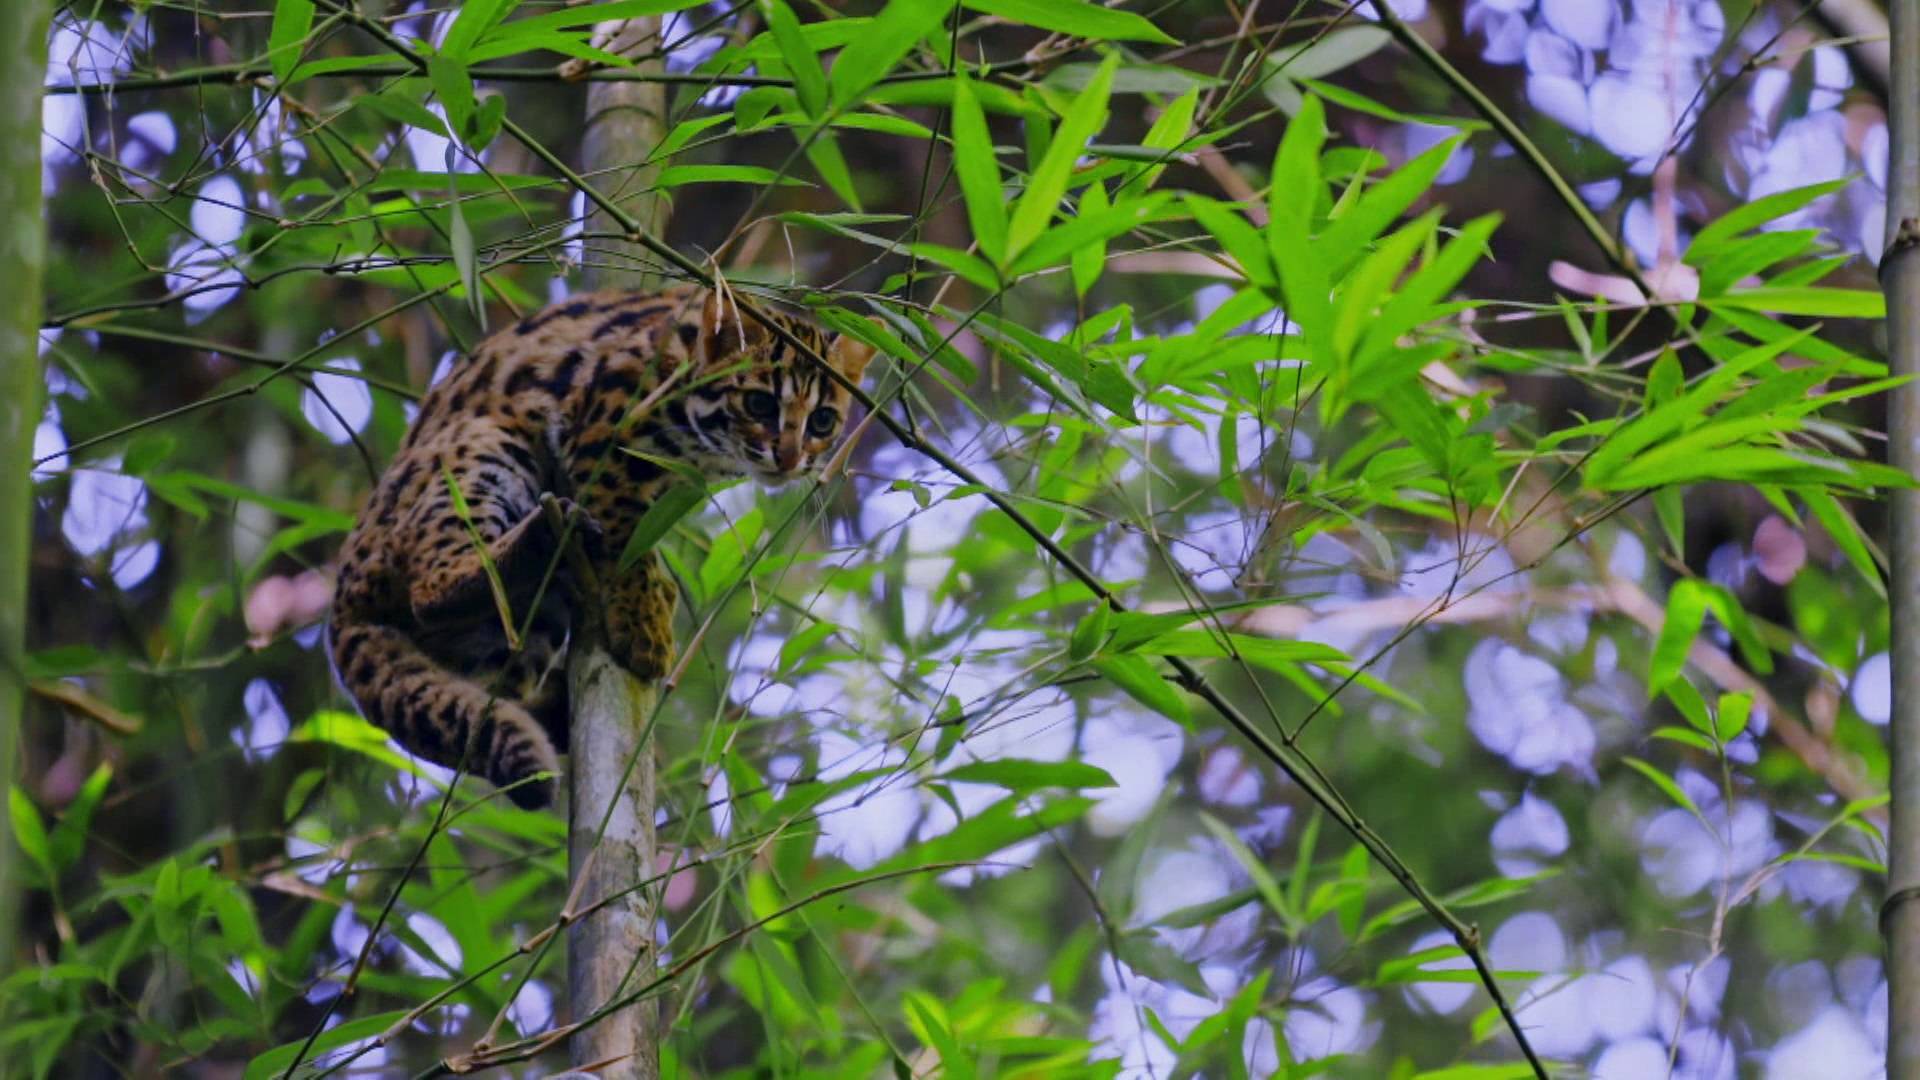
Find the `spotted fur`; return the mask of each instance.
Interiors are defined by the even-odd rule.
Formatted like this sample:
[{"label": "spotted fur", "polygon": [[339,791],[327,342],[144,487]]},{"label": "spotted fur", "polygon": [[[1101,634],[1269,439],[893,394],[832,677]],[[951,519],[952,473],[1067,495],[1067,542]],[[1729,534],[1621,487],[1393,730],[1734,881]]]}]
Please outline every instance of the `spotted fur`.
[{"label": "spotted fur", "polygon": [[[567,575],[539,500],[548,491],[584,512],[586,546],[605,596],[607,647],[639,679],[658,680],[671,662],[675,586],[655,555],[620,573],[615,566],[640,518],[673,477],[655,458],[684,462],[711,476],[753,475],[775,483],[818,469],[842,431],[851,395],[717,292],[682,288],[656,294],[604,292],[573,297],[487,339],[424,397],[419,414],[344,545],[329,626],[329,651],[341,683],[367,717],[420,757],[485,776],[526,807],[548,804],[557,760],[568,735],[564,669],[571,616]],[[872,355],[871,347],[779,314],[782,325],[855,383]],[[494,565],[515,621],[530,627],[518,650],[511,649],[475,537]],[[468,507],[463,521],[449,487],[449,476]]]}]

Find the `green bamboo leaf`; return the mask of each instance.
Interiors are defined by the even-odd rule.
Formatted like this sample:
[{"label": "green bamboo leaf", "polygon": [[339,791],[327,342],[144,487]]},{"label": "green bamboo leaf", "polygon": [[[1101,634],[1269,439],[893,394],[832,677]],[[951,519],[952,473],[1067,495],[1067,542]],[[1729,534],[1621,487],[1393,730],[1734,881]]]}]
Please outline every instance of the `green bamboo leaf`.
[{"label": "green bamboo leaf", "polygon": [[1007,218],[998,162],[980,103],[964,70],[956,70],[954,81],[952,115],[955,164],[975,241],[984,257],[997,265],[1003,265],[1007,238]]},{"label": "green bamboo leaf", "polygon": [[[1175,951],[1149,932],[1132,931],[1118,935],[1114,954],[1130,968],[1158,980],[1177,984],[1195,994],[1206,995],[1211,993],[1195,964]],[[1167,1045],[1178,1045],[1178,1039],[1172,1039]]]},{"label": "green bamboo leaf", "polygon": [[341,1046],[378,1035],[410,1016],[409,1010],[395,1010],[345,1021],[320,1033],[310,1040],[305,1036],[277,1047],[253,1058],[246,1067],[243,1080],[271,1080],[283,1075],[302,1057],[308,1060]]},{"label": "green bamboo leaf", "polygon": [[1226,848],[1247,874],[1255,890],[1285,927],[1298,928],[1300,915],[1288,902],[1278,883],[1265,863],[1255,855],[1232,829],[1211,815],[1203,812],[1199,815],[1202,823],[1220,844]]},{"label": "green bamboo leaf", "polygon": [[1649,663],[1648,686],[1651,695],[1657,695],[1665,686],[1679,675],[1692,645],[1703,623],[1708,606],[1707,592],[1696,579],[1684,578],[1676,583],[1669,595],[1663,624]]},{"label": "green bamboo leaf", "polygon": [[1436,307],[1486,254],[1491,236],[1502,220],[1498,214],[1488,214],[1469,222],[1432,258],[1402,284],[1393,297],[1382,306],[1379,316],[1369,328],[1360,348],[1362,355],[1381,355],[1388,351],[1399,336],[1441,314]]},{"label": "green bamboo leaf", "polygon": [[728,522],[714,537],[700,566],[698,579],[703,597],[715,597],[738,580],[743,570],[750,570],[748,556],[764,528],[765,518],[763,511],[756,507]]},{"label": "green bamboo leaf", "polygon": [[1106,241],[1148,224],[1179,216],[1178,212],[1166,213],[1172,197],[1158,193],[1109,207],[1100,184],[1090,185],[1080,207],[1080,213],[1070,220],[1050,228],[1021,253],[1009,271],[1016,277],[1054,267],[1063,261],[1072,260],[1077,270],[1079,259],[1088,255],[1104,260]]},{"label": "green bamboo leaf", "polygon": [[1713,724],[1704,699],[1687,678],[1672,678],[1661,689],[1661,694],[1671,702],[1695,732],[1709,736],[1713,730]]},{"label": "green bamboo leaf", "polygon": [[140,476],[150,471],[170,456],[177,447],[178,441],[176,437],[168,433],[150,432],[137,436],[130,440],[122,456],[121,471],[128,476]]},{"label": "green bamboo leaf", "polygon": [[[1410,1080],[1528,1080],[1538,1074],[1529,1062],[1516,1062],[1483,1064],[1475,1063],[1455,1065],[1420,1072],[1414,1075]],[[1459,973],[1470,977],[1459,981],[1477,980],[1477,975],[1470,971],[1464,971]]]},{"label": "green bamboo leaf", "polygon": [[1802,500],[1828,535],[1838,544],[1850,564],[1866,583],[1880,595],[1885,596],[1885,584],[1882,574],[1885,558],[1876,550],[1853,514],[1847,511],[1829,491],[1823,488],[1796,489]]},{"label": "green bamboo leaf", "polygon": [[1369,189],[1351,206],[1330,221],[1317,240],[1316,254],[1325,261],[1328,277],[1338,278],[1359,255],[1418,199],[1430,190],[1435,178],[1464,140],[1465,136],[1456,136],[1443,141],[1421,154]]},{"label": "green bamboo leaf", "polygon": [[470,310],[484,330],[485,324],[485,302],[474,238],[460,202],[455,200],[449,203],[451,255],[459,276]]},{"label": "green bamboo leaf", "polygon": [[1210,925],[1223,916],[1261,899],[1259,891],[1252,886],[1235,890],[1217,898],[1179,908],[1160,916],[1153,921],[1153,925],[1173,929],[1182,929]]},{"label": "green bamboo leaf", "polygon": [[[490,145],[504,125],[506,110],[506,96],[496,93],[482,99],[474,115],[469,140],[469,147],[477,153]],[[497,187],[507,186],[503,183]]]},{"label": "green bamboo leaf", "polygon": [[1110,55],[1101,65],[1087,89],[1076,97],[1052,138],[1042,159],[1031,173],[1027,187],[1016,204],[1008,228],[1007,259],[1017,259],[1024,249],[1042,234],[1057,211],[1068,187],[1074,162],[1079,157],[1088,141],[1104,126],[1113,77],[1118,64],[1117,56]]},{"label": "green bamboo leaf", "polygon": [[106,791],[112,775],[111,763],[102,762],[88,777],[62,817],[57,821],[48,842],[47,850],[53,866],[64,869],[73,865],[83,852],[93,816]]},{"label": "green bamboo leaf", "polygon": [[677,523],[705,501],[707,494],[705,487],[687,483],[675,483],[659,494],[642,515],[616,563],[617,572],[624,573],[655,547]]},{"label": "green bamboo leaf", "polygon": [[1439,225],[1441,211],[1434,209],[1380,241],[1347,276],[1338,292],[1334,305],[1331,341],[1336,357],[1351,358],[1375,321],[1382,302],[1391,299],[1395,288],[1418,253],[1435,233]]},{"label": "green bamboo leaf", "polygon": [[1069,656],[1076,663],[1086,661],[1097,653],[1107,641],[1112,612],[1111,605],[1104,597],[1096,607],[1077,624],[1070,637]]},{"label": "green bamboo leaf", "polygon": [[1178,690],[1157,671],[1152,663],[1137,654],[1114,654],[1096,658],[1092,663],[1093,668],[1120,690],[1157,712],[1189,727],[1192,721],[1190,709]]},{"label": "green bamboo leaf", "polygon": [[1232,258],[1249,283],[1266,292],[1275,292],[1278,288],[1278,277],[1266,245],[1261,236],[1239,211],[1227,204],[1202,196],[1182,193],[1182,202],[1198,223],[1211,234],[1226,255]]},{"label": "green bamboo leaf", "polygon": [[656,179],[655,186],[663,189],[698,183],[738,183],[768,186],[811,186],[805,181],[762,166],[717,164],[713,165],[674,165],[663,169]]},{"label": "green bamboo leaf", "polygon": [[268,51],[272,71],[276,81],[286,84],[298,63],[315,16],[314,0],[276,0],[269,36]]},{"label": "green bamboo leaf", "polygon": [[1094,800],[1078,796],[1060,797],[1029,811],[1030,800],[1021,794],[1011,796],[963,819],[949,832],[914,845],[868,871],[872,874],[881,874],[931,864],[965,862],[983,859],[1032,837],[1076,820],[1094,805]]},{"label": "green bamboo leaf", "polygon": [[353,517],[336,509],[260,493],[230,482],[194,472],[182,470],[151,474],[144,478],[150,487],[162,483],[183,491],[190,490],[205,492],[219,498],[259,505],[289,519],[344,533],[353,528]]},{"label": "green bamboo leaf", "polygon": [[497,27],[518,7],[521,0],[469,0],[461,6],[439,49],[439,55],[458,61],[469,61],[468,51],[486,35]]},{"label": "green bamboo leaf", "polygon": [[1706,827],[1706,820],[1696,804],[1679,786],[1674,780],[1649,763],[1631,756],[1625,756],[1622,760],[1627,765],[1649,779],[1680,807],[1685,809]]},{"label": "green bamboo leaf", "polygon": [[1233,633],[1218,633],[1206,630],[1175,630],[1160,634],[1135,647],[1135,651],[1152,655],[1167,656],[1224,658],[1237,655],[1250,661],[1269,666],[1287,663],[1309,663],[1318,664],[1347,662],[1350,658],[1341,650],[1318,642],[1298,640],[1284,640]]},{"label": "green bamboo leaf", "polygon": [[1701,268],[1718,246],[1742,233],[1799,210],[1822,196],[1837,192],[1851,182],[1851,178],[1843,178],[1780,192],[1747,202],[1703,227],[1691,240],[1683,261]]},{"label": "green bamboo leaf", "polygon": [[1682,728],[1664,724],[1651,732],[1652,737],[1678,743],[1710,754],[1717,753],[1716,744],[1712,739],[1689,728]]},{"label": "green bamboo leaf", "polygon": [[965,7],[985,14],[998,16],[1014,22],[1097,41],[1114,40],[1144,41],[1162,44],[1178,44],[1177,40],[1168,36],[1143,17],[1131,12],[1076,0],[963,0]]},{"label": "green bamboo leaf", "polygon": [[913,254],[936,264],[983,290],[994,292],[999,291],[999,275],[993,266],[979,257],[959,249],[929,242],[916,242],[904,246]]},{"label": "green bamboo leaf", "polygon": [[474,46],[461,57],[471,65],[536,50],[552,51],[574,58],[615,68],[632,67],[634,62],[630,59],[592,45],[586,32],[567,33],[549,32],[545,33],[522,33],[511,38],[491,41]]},{"label": "green bamboo leaf", "polygon": [[1885,295],[1878,291],[1816,286],[1800,286],[1784,287],[1762,286],[1728,292],[1705,303],[1711,310],[1726,307],[1783,315],[1877,319],[1885,319]]},{"label": "green bamboo leaf", "polygon": [[1266,60],[1268,66],[1292,79],[1320,78],[1348,67],[1384,47],[1392,36],[1386,29],[1373,25],[1361,24],[1341,26],[1304,43],[1275,50]]},{"label": "green bamboo leaf", "polygon": [[1746,350],[1723,362],[1690,389],[1617,430],[1589,456],[1585,468],[1587,483],[1600,488],[1617,482],[1617,477],[1632,456],[1642,449],[1664,443],[1701,420],[1711,407],[1730,395],[1739,379],[1773,362],[1777,356],[1811,336],[1812,330],[1802,330]]},{"label": "green bamboo leaf", "polygon": [[861,210],[861,202],[853,178],[840,149],[838,141],[830,132],[822,130],[807,144],[806,155],[824,181],[847,205],[857,212]]},{"label": "green bamboo leaf", "polygon": [[[1713,250],[1710,257],[1701,258],[1699,296],[1710,299],[1718,297],[1742,280],[1757,275],[1778,264],[1810,252],[1821,236],[1818,229],[1768,231],[1729,241]],[[1782,285],[1788,283],[1776,281],[1769,284]]]},{"label": "green bamboo leaf", "polygon": [[1326,101],[1348,109],[1395,123],[1414,124],[1450,128],[1463,133],[1469,133],[1490,130],[1492,124],[1481,119],[1437,114],[1419,114],[1403,112],[1357,92],[1320,79],[1304,78],[1300,80],[1302,86]]},{"label": "green bamboo leaf", "polygon": [[[1630,464],[1597,488],[1604,490],[1631,490],[1667,485],[1712,482],[1783,484],[1822,484],[1865,489],[1885,485],[1889,478],[1899,485],[1904,479],[1898,472],[1890,477],[1877,473],[1869,464],[1773,446],[1751,445],[1724,445],[1711,437],[1690,441],[1686,452],[1654,452]],[[1703,446],[1712,452],[1700,452]]]},{"label": "green bamboo leaf", "polygon": [[830,101],[834,109],[843,110],[893,70],[915,45],[941,24],[953,7],[954,0],[892,0],[860,33],[860,49],[842,51],[829,74]]},{"label": "green bamboo leaf", "polygon": [[675,12],[698,6],[706,0],[606,0],[602,2],[579,5],[496,25],[480,39],[489,43],[511,42],[517,39],[610,21]]},{"label": "green bamboo leaf", "polygon": [[428,79],[446,113],[449,129],[464,142],[470,133],[475,109],[475,102],[472,81],[464,64],[443,56],[436,55],[427,57]]},{"label": "green bamboo leaf", "polygon": [[970,763],[947,770],[937,778],[948,781],[990,784],[1006,788],[1017,794],[1026,794],[1038,789],[1054,787],[1076,789],[1116,787],[1117,783],[1109,773],[1095,766],[1075,761],[1039,761],[1019,759],[998,759]]},{"label": "green bamboo leaf", "polygon": [[759,0],[758,6],[780,50],[781,56],[793,81],[801,107],[810,118],[817,119],[824,115],[828,100],[826,76],[817,55],[802,37],[798,21],[784,0]]},{"label": "green bamboo leaf", "polygon": [[9,814],[14,837],[23,854],[40,870],[45,882],[50,884],[56,880],[56,870],[49,840],[39,810],[24,790],[16,784],[9,787]]},{"label": "green bamboo leaf", "polygon": [[1715,717],[1715,736],[1721,744],[1730,743],[1746,730],[1751,716],[1753,697],[1747,693],[1728,693],[1720,696]]},{"label": "green bamboo leaf", "polygon": [[1327,268],[1310,240],[1311,225],[1325,190],[1320,171],[1320,152],[1326,137],[1323,109],[1317,98],[1306,98],[1299,112],[1288,124],[1274,158],[1269,191],[1268,251],[1278,271],[1287,310],[1297,319],[1318,360],[1330,360],[1332,352],[1329,340],[1329,279]]},{"label": "green bamboo leaf", "polygon": [[1773,670],[1771,653],[1736,595],[1725,586],[1702,582],[1708,608],[1729,631],[1748,666],[1761,675],[1771,674]]},{"label": "green bamboo leaf", "polygon": [[1192,87],[1164,107],[1142,140],[1142,146],[1161,153],[1156,163],[1134,173],[1116,190],[1116,197],[1127,194],[1136,194],[1149,188],[1156,182],[1165,169],[1164,159],[1174,151],[1186,145],[1190,135],[1199,97],[1199,87]]}]

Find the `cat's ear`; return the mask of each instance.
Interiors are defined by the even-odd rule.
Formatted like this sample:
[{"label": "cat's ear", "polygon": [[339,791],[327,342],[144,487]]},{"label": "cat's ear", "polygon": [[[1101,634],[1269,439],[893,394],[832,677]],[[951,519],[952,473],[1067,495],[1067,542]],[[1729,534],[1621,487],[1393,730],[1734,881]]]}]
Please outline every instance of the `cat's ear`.
[{"label": "cat's ear", "polygon": [[[833,336],[826,359],[849,382],[857,385],[876,351],[875,347],[849,334],[843,333]],[[878,320],[869,317],[868,321],[877,326],[881,325]]]}]

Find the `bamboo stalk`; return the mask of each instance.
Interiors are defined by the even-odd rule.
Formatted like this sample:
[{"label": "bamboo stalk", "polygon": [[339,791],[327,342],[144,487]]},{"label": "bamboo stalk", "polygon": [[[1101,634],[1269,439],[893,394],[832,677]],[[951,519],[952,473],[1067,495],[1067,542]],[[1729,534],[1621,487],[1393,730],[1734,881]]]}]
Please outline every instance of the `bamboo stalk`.
[{"label": "bamboo stalk", "polygon": [[[1891,719],[1890,826],[1887,896],[1880,916],[1887,942],[1889,989],[1887,1063],[1888,1080],[1920,1080],[1920,624],[1920,491],[1894,492],[1892,511],[1892,631],[1893,711]],[[1892,92],[1888,98],[1891,142],[1887,180],[1887,246],[1879,269],[1887,300],[1890,365],[1897,375],[1920,376],[1920,0],[1890,0]],[[1888,416],[1890,461],[1910,475],[1920,475],[1920,384],[1909,383],[1891,391]]]},{"label": "bamboo stalk", "polygon": [[[599,207],[590,207],[586,231],[628,233],[627,239],[599,245],[610,258],[606,264],[587,267],[587,279],[593,287],[639,289],[659,285],[660,277],[648,268],[653,264],[631,225],[651,237],[664,237],[670,204],[654,187],[662,164],[647,159],[664,135],[666,124],[666,86],[658,82],[603,81],[590,83],[581,161],[585,175],[600,177],[599,188],[627,210],[633,221],[622,224]],[[657,17],[627,19],[606,43],[607,50],[623,56],[657,49],[661,23]],[[660,73],[664,66],[657,59],[636,65],[635,71]]]},{"label": "bamboo stalk", "polygon": [[[569,1013],[575,1020],[592,1014],[633,986],[652,982],[657,962],[654,950],[658,887],[632,888],[653,876],[657,853],[654,757],[646,735],[658,698],[657,687],[634,678],[603,650],[596,627],[577,627],[570,666],[569,855],[572,884],[569,910],[580,910],[607,896],[631,889],[600,912],[570,926],[567,940]],[[660,165],[646,160],[664,134],[667,92],[660,82],[594,82],[589,86],[581,165],[583,173],[595,176],[650,237],[664,233],[669,204],[653,187]],[[577,1031],[569,1040],[569,1057],[576,1070],[595,1066],[600,1075],[652,1080],[659,1075],[660,1006],[649,996]],[[627,238],[598,246],[604,263],[585,267],[589,287],[642,289],[659,283],[632,228],[594,206],[585,231],[621,233]],[[658,45],[659,19],[636,17],[620,26],[605,47],[626,56]],[[662,65],[656,61],[639,64],[637,71],[661,71]]]},{"label": "bamboo stalk", "polygon": [[[0,216],[8,225],[0,235],[0,262],[9,268],[8,288],[0,291],[0,452],[10,464],[0,468],[0,779],[11,783],[27,686],[24,670],[29,559],[33,513],[32,468],[34,434],[41,416],[43,389],[37,350],[46,249],[41,180],[42,82],[46,68],[50,6],[45,0],[15,0],[0,7],[0,148]],[[12,969],[14,899],[19,888],[12,844],[0,844],[0,941],[8,944],[0,954],[0,973]]]}]

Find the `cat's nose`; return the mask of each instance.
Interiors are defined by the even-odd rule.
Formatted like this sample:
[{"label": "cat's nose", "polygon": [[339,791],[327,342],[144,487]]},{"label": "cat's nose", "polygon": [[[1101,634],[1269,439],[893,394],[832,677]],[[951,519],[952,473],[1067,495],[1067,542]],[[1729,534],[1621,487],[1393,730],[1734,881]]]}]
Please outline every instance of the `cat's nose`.
[{"label": "cat's nose", "polygon": [[777,448],[776,462],[780,472],[789,473],[793,472],[798,468],[801,456],[801,450],[797,443],[784,442]]}]

